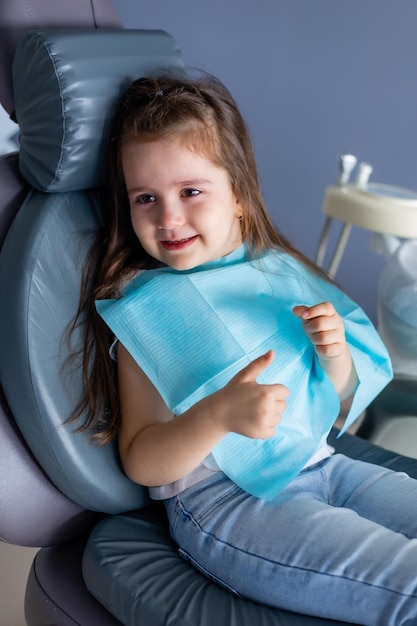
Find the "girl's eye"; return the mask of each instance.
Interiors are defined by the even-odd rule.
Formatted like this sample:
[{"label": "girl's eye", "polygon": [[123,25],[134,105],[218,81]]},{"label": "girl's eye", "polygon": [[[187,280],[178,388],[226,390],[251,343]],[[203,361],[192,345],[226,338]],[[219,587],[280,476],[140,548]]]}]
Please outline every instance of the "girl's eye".
[{"label": "girl's eye", "polygon": [[182,193],[186,197],[191,197],[199,195],[201,193],[199,190],[191,188],[185,188]]},{"label": "girl's eye", "polygon": [[155,202],[156,200],[155,196],[154,196],[151,194],[143,194],[137,197],[136,196],[135,202],[138,204],[146,204]]}]

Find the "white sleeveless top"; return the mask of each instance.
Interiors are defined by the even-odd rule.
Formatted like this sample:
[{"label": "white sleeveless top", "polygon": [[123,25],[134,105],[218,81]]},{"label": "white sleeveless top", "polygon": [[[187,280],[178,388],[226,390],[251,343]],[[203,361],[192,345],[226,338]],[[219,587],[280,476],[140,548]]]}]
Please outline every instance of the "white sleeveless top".
[{"label": "white sleeveless top", "polygon": [[[164,485],[156,487],[150,487],[149,490],[150,497],[155,500],[163,500],[168,499],[180,493],[190,487],[220,471],[211,453],[201,464],[190,473],[180,480]],[[327,444],[325,444],[318,450],[308,462],[303,469],[304,469],[330,456],[335,450]]]}]

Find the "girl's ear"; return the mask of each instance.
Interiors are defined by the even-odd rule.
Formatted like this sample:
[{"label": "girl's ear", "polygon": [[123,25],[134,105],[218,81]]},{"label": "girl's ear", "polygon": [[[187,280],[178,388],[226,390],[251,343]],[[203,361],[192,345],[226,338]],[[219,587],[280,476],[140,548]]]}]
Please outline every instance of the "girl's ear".
[{"label": "girl's ear", "polygon": [[235,216],[238,220],[242,220],[243,218],[243,210],[240,203],[238,199],[236,199],[236,211]]}]

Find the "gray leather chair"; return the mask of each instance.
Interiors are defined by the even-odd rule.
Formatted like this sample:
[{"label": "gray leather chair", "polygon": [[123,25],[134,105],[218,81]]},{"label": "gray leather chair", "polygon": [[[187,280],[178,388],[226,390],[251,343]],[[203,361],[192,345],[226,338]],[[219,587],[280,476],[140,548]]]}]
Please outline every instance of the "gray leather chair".
[{"label": "gray leather chair", "polygon": [[[180,559],[170,538],[163,509],[148,499],[146,490],[128,480],[120,468],[116,445],[98,448],[63,422],[71,413],[82,385],[79,367],[67,365],[66,329],[77,307],[82,264],[101,219],[100,191],[107,122],[117,95],[133,78],[169,66],[181,66],[182,60],[176,43],[166,32],[123,30],[107,1],[93,5],[83,0],[75,2],[32,2],[30,15],[56,11],[53,21],[27,20],[28,1],[21,5],[10,0],[10,7],[25,6],[25,14],[15,14],[16,34],[13,43],[13,93],[8,72],[2,70],[0,95],[10,113],[15,110],[21,133],[20,155],[0,159],[0,228],[3,243],[0,256],[0,403],[0,539],[14,544],[40,547],[29,575],[25,601],[26,622],[30,626],[168,626],[243,626],[326,625],[332,622],[270,609],[238,598],[221,589]],[[389,453],[349,434],[337,441],[333,432],[331,441],[341,452],[417,475],[417,461]],[[77,4],[85,9],[80,23],[70,23]],[[11,13],[6,10],[0,19],[9,34]],[[130,589],[131,601],[123,600],[126,589]],[[99,25],[91,19],[100,14],[103,18]],[[24,31],[47,25],[22,36]],[[72,26],[62,31],[55,26]]]}]

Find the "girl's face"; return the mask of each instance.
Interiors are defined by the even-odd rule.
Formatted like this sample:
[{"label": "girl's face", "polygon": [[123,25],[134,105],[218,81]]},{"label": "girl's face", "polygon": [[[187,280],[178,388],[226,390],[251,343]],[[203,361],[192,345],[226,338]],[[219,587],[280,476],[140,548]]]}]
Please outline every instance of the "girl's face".
[{"label": "girl's face", "polygon": [[242,214],[242,209],[233,193],[228,174],[199,153],[192,151],[178,139],[162,139],[143,143],[129,140],[122,148],[122,164],[129,201],[133,228],[142,246],[152,257],[177,270],[190,269],[228,254],[241,245],[242,237],[239,218]]}]

